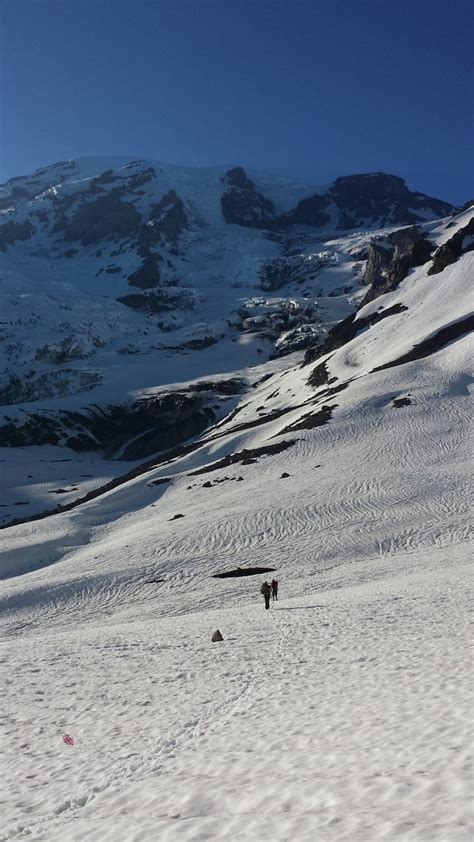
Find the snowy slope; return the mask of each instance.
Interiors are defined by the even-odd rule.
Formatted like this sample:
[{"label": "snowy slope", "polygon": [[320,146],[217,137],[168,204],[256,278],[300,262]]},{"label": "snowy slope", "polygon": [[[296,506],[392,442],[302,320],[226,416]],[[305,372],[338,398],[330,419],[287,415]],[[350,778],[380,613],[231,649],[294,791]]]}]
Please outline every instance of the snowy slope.
[{"label": "snowy slope", "polygon": [[[6,780],[2,839],[93,840],[217,840],[357,842],[469,842],[474,829],[470,791],[472,678],[468,662],[469,553],[471,548],[469,423],[472,356],[469,316],[474,252],[464,250],[433,275],[437,254],[409,272],[393,290],[362,306],[347,329],[353,336],[337,343],[329,329],[338,316],[324,324],[317,348],[249,366],[253,359],[221,356],[222,344],[192,354],[192,370],[171,356],[165,385],[189,386],[193,378],[226,371],[244,382],[243,389],[222,401],[215,421],[184,446],[131,466],[135,475],[72,509],[5,529],[2,535],[2,664],[6,689],[3,722]],[[259,591],[262,577],[212,579],[216,572],[255,565],[275,568],[281,599],[265,613]],[[425,227],[434,246],[441,246],[469,224],[472,211]],[[329,237],[323,246],[353,258],[365,251],[373,232]],[[37,470],[41,448],[18,451]],[[52,466],[75,480],[76,461]],[[223,643],[209,642],[216,627],[224,634]],[[108,477],[125,464],[111,461]],[[76,738],[74,747],[63,743],[64,733]]]},{"label": "snowy slope", "polygon": [[[3,781],[1,839],[138,842],[204,840],[327,842],[471,842],[474,826],[470,793],[472,676],[466,663],[471,539],[469,422],[472,364],[473,208],[458,212],[381,174],[344,178],[323,189],[238,169],[190,170],[145,162],[90,159],[56,165],[3,186],[0,231],[1,342],[5,361],[1,417],[2,526],[0,556],[0,662],[5,696],[0,720]],[[213,575],[238,567],[274,567],[281,597],[264,612],[258,576],[216,579]],[[131,292],[139,297],[140,308],[119,301]],[[210,643],[217,627],[225,641]]]}]

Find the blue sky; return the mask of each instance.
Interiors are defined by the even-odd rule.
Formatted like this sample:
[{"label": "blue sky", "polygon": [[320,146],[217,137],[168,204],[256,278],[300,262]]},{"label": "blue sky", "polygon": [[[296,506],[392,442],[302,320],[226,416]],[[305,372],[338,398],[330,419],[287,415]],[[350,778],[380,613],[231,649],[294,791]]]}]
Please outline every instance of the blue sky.
[{"label": "blue sky", "polygon": [[254,0],[0,0],[0,73],[1,95],[0,130],[0,181],[65,158],[89,155],[128,155],[190,165],[241,164],[322,183],[347,173],[383,170],[404,176],[412,187],[458,203],[474,196],[472,90],[473,14],[467,0]]}]

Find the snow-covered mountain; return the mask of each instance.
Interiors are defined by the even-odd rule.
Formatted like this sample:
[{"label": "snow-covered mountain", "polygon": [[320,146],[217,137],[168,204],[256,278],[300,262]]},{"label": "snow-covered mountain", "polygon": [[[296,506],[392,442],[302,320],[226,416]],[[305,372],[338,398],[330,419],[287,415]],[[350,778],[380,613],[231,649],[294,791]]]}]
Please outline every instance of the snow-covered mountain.
[{"label": "snow-covered mountain", "polygon": [[[408,191],[401,181],[381,174],[349,177],[319,190],[237,169],[194,171],[144,163],[85,161],[57,165],[5,186],[1,273],[3,346],[6,360],[0,421],[3,497],[0,667],[5,669],[3,724],[6,743],[4,840],[31,838],[51,842],[189,840],[368,842],[469,842],[473,828],[469,757],[472,681],[464,660],[468,645],[468,557],[472,538],[469,417],[472,368],[474,206],[457,209]],[[280,581],[280,600],[266,613],[259,592],[261,578],[242,574],[263,566]],[[210,643],[217,627],[225,640]]]},{"label": "snow-covered mountain", "polygon": [[[365,293],[372,297],[396,285],[412,266],[425,262],[433,250],[427,221],[454,212],[449,204],[409,191],[402,179],[381,173],[341,178],[327,188],[317,188],[258,173],[248,176],[241,167],[189,169],[142,161],[87,159],[58,163],[25,177],[13,178],[0,188],[0,266],[2,377],[0,384],[0,406],[15,407],[0,415],[0,443],[10,446],[68,443],[74,450],[94,449],[122,455],[127,439],[154,425],[148,414],[158,386],[231,371],[322,342],[331,326],[352,312]],[[200,430],[212,411],[200,406],[194,427],[187,419],[195,413],[194,398],[179,399],[187,420],[177,439]],[[111,442],[108,430],[111,418],[120,429]],[[107,420],[106,442],[98,419],[105,413]],[[401,224],[407,226],[400,235],[394,228]]]}]

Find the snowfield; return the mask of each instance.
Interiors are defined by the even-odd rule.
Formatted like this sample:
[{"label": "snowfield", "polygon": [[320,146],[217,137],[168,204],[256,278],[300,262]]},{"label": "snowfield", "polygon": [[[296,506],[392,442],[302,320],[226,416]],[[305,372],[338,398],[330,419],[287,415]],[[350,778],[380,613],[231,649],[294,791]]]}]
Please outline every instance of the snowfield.
[{"label": "snowfield", "polygon": [[[467,389],[447,392],[450,371],[458,367],[469,340],[463,339],[422,363],[380,373],[371,388],[384,403],[312,431],[298,432],[296,444],[278,455],[191,477],[199,452],[165,467],[171,483],[151,486],[166,470],[161,467],[71,512],[9,529],[2,534],[6,558],[45,567],[3,582],[4,758],[4,839],[91,840],[325,840],[471,840],[470,762],[472,679],[468,663],[469,546]],[[282,594],[267,613],[258,592],[262,577],[218,580],[211,575],[238,565],[274,566]],[[412,406],[393,408],[385,399],[416,382]],[[245,446],[258,446],[264,436],[257,428],[245,433]],[[224,634],[223,643],[209,642],[216,627]],[[203,483],[226,477],[230,479],[206,489]],[[74,736],[75,746],[64,745],[63,734]],[[218,449],[203,461],[222,457]]]},{"label": "snowfield", "polygon": [[[122,380],[123,393],[179,386],[226,371],[246,384],[211,425],[192,440],[143,464],[102,459],[95,451],[78,454],[59,446],[2,448],[4,485],[33,504],[29,515],[42,511],[60,482],[66,504],[133,468],[136,473],[86,503],[0,530],[0,665],[2,673],[0,839],[54,842],[366,842],[473,842],[472,759],[473,681],[469,630],[472,530],[470,506],[472,347],[468,321],[474,254],[468,250],[436,274],[427,274],[431,261],[410,271],[398,287],[357,311],[362,328],[343,344],[306,363],[302,351],[268,361],[229,339],[201,351],[107,367],[101,395],[111,396]],[[266,612],[260,590],[262,581],[273,576],[280,582],[279,599]],[[461,214],[455,223],[426,226],[435,244],[467,223]],[[214,574],[254,566],[275,568],[274,574],[218,579]],[[343,256],[367,244],[368,234],[356,234],[332,245]],[[42,409],[81,405],[76,394],[41,402]],[[324,329],[347,314],[347,295],[327,314]],[[19,420],[24,407],[16,405],[6,411]],[[210,642],[216,628],[224,641]]]}]

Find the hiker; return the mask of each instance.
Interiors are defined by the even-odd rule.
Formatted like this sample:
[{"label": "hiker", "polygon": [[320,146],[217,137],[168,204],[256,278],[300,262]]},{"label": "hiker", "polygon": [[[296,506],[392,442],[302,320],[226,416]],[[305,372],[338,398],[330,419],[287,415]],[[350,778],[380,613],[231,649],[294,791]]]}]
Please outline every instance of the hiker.
[{"label": "hiker", "polygon": [[271,583],[271,585],[272,597],[273,601],[278,601],[278,581],[274,579],[273,579]]},{"label": "hiker", "polygon": [[270,585],[266,580],[262,585],[260,591],[263,596],[265,601],[265,609],[268,610],[270,606],[270,597],[272,590]]}]

